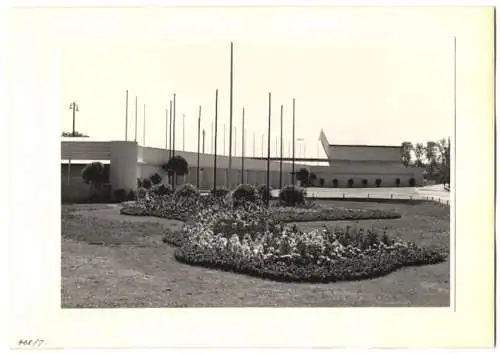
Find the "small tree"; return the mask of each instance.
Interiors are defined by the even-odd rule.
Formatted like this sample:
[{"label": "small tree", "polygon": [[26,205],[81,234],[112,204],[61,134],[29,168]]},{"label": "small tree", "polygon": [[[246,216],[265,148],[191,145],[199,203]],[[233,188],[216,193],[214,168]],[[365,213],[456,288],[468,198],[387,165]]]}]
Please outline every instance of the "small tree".
[{"label": "small tree", "polygon": [[91,184],[95,189],[100,189],[105,181],[106,176],[105,169],[103,164],[99,162],[92,162],[85,167],[82,172],[82,178],[86,184]]},{"label": "small tree", "polygon": [[178,155],[173,157],[165,164],[161,167],[168,173],[169,176],[173,176],[172,182],[172,186],[176,185],[176,180],[177,176],[183,176],[187,174],[188,174],[188,164],[186,160],[181,156]]},{"label": "small tree", "polygon": [[308,183],[310,174],[308,169],[304,168],[301,168],[296,174],[297,180],[302,184],[300,185],[304,186]]},{"label": "small tree", "polygon": [[155,173],[150,176],[150,179],[153,185],[156,185],[161,183],[162,181],[162,176],[157,173]]},{"label": "small tree", "polygon": [[142,186],[143,188],[148,190],[152,187],[152,183],[150,179],[146,178],[142,180]]}]

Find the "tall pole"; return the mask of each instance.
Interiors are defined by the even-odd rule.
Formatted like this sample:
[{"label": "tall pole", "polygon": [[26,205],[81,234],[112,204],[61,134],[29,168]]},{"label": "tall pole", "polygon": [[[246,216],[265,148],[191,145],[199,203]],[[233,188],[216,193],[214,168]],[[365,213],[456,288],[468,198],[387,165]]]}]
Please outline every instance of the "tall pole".
[{"label": "tall pole", "polygon": [[146,105],[144,104],[143,121],[143,146],[145,146],[146,140]]},{"label": "tall pole", "polygon": [[169,154],[171,159],[173,157],[172,152],[173,143],[172,145],[173,130],[173,118],[172,120],[173,112],[173,104],[172,100],[170,100],[169,105]]},{"label": "tall pole", "polygon": [[168,149],[168,109],[166,109],[165,112],[165,149],[169,150]]},{"label": "tall pole", "polygon": [[280,183],[280,190],[282,189],[283,185],[282,177],[283,159],[283,105],[281,105],[280,118],[280,179],[279,177]]},{"label": "tall pole", "polygon": [[242,111],[242,144],[241,163],[241,184],[244,184],[245,179],[244,178],[244,169],[245,149],[245,138],[244,134],[245,114],[245,110],[243,106]]},{"label": "tall pole", "polygon": [[172,120],[173,118],[172,127],[173,131],[172,132],[173,136],[172,137],[172,157],[176,156],[175,155],[175,151],[176,147],[175,143],[176,127],[176,93],[174,93],[173,96],[173,113]]},{"label": "tall pole", "polygon": [[262,134],[261,139],[261,157],[264,157],[264,134]]},{"label": "tall pole", "polygon": [[73,123],[72,136],[75,137],[76,130],[75,128],[76,110],[78,110],[78,108],[76,102],[73,102],[72,105],[72,111]]},{"label": "tall pole", "polygon": [[[176,115],[176,93],[173,94],[172,109],[173,109],[172,114],[172,153],[171,155],[173,159],[175,156],[175,147],[176,149],[175,142],[175,137],[176,131],[175,127]],[[172,173],[172,186],[174,189],[176,182],[176,177],[175,173]]]},{"label": "tall pole", "polygon": [[295,98],[293,98],[292,117],[293,124],[292,133],[292,185],[295,185]]},{"label": "tall pole", "polygon": [[232,187],[232,129],[233,107],[233,42],[231,42],[230,49],[230,107],[229,116],[230,120],[229,125],[230,123],[229,132],[229,151],[228,168],[229,172],[228,181],[229,189],[233,188]]},{"label": "tall pole", "polygon": [[199,189],[199,175],[200,153],[200,137],[201,119],[201,106],[199,106],[198,125],[198,139],[197,158],[197,188]]},{"label": "tall pole", "polygon": [[128,141],[128,88],[126,91],[126,116],[125,133],[125,141]]},{"label": "tall pole", "polygon": [[203,129],[202,134],[202,153],[205,154],[205,129]]},{"label": "tall pole", "polygon": [[137,114],[138,104],[137,97],[136,95],[135,104],[135,129],[134,142],[137,142]]},{"label": "tall pole", "polygon": [[257,156],[255,154],[255,132],[253,132],[253,157]]},{"label": "tall pole", "polygon": [[217,180],[216,181],[217,173],[217,138],[216,140],[217,132],[217,127],[218,107],[218,89],[216,90],[215,103],[215,129],[214,150],[214,160],[213,181],[213,190],[215,195],[216,190],[216,186]]},{"label": "tall pole", "polygon": [[270,192],[269,194],[270,182],[270,156],[271,148],[270,150],[271,138],[271,94],[269,91],[269,106],[268,127],[268,150],[267,167],[267,171],[266,184],[267,188],[266,193],[266,204],[269,208]]}]

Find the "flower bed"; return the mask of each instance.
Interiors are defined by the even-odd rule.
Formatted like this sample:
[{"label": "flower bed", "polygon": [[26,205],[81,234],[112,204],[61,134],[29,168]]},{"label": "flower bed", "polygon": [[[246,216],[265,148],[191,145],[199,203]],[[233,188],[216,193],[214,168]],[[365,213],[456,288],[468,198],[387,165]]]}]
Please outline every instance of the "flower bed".
[{"label": "flower bed", "polygon": [[381,235],[371,230],[347,228],[333,231],[326,228],[305,232],[300,230],[295,226],[286,226],[276,221],[266,222],[249,222],[249,217],[240,212],[242,217],[233,217],[234,222],[228,227],[227,222],[231,219],[225,214],[200,215],[200,221],[186,226],[181,234],[186,238],[179,242],[180,246],[176,251],[175,256],[177,260],[189,264],[238,272],[283,281],[328,282],[365,279],[387,274],[401,267],[437,263],[446,260],[446,253],[437,249],[419,247],[415,244],[391,239],[385,233]]}]

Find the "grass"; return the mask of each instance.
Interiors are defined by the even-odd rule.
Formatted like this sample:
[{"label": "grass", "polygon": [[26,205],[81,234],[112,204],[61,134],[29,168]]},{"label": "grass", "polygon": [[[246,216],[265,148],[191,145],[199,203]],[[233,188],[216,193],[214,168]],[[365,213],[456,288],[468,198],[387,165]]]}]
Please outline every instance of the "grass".
[{"label": "grass", "polygon": [[[393,306],[450,306],[450,261],[434,265],[403,268],[384,277],[368,280],[327,284],[309,284],[281,283],[249,276],[181,264],[174,259],[175,247],[164,244],[161,240],[165,230],[179,228],[182,222],[150,217],[139,217],[119,215],[119,207],[96,206],[92,208],[81,206],[62,206],[62,308],[156,307],[203,307],[282,306],[293,307]],[[325,202],[324,205],[367,209],[374,208],[397,209],[402,215],[402,219],[384,220],[364,220],[356,222],[360,227],[388,228],[389,233],[421,245],[439,245],[449,248],[449,208],[431,203],[423,203],[416,205],[343,202]],[[325,222],[308,222],[299,224],[303,228],[322,226]],[[337,224],[352,224],[353,221],[326,222],[334,227]]]}]

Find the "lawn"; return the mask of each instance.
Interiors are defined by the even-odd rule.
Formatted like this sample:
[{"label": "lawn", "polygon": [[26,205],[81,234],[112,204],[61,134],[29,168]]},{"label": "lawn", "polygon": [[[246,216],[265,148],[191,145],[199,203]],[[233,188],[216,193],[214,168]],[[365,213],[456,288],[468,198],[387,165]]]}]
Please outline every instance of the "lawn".
[{"label": "lawn", "polygon": [[[317,307],[367,306],[450,306],[450,261],[434,265],[404,268],[383,277],[369,280],[323,284],[305,284],[283,283],[237,274],[181,264],[174,259],[175,248],[162,243],[161,239],[165,229],[181,227],[182,222],[150,217],[120,216],[119,207],[95,206],[64,206],[62,210],[62,308],[158,307],[222,307],[260,306]],[[364,209],[379,208],[395,209],[402,214],[402,219],[357,221],[360,227],[386,228],[389,234],[422,245],[440,245],[449,248],[450,226],[449,208],[431,203],[413,205],[381,203],[364,203],[334,201],[321,204]],[[326,224],[331,226],[354,223],[351,221],[299,223],[300,227],[309,228]]]}]

